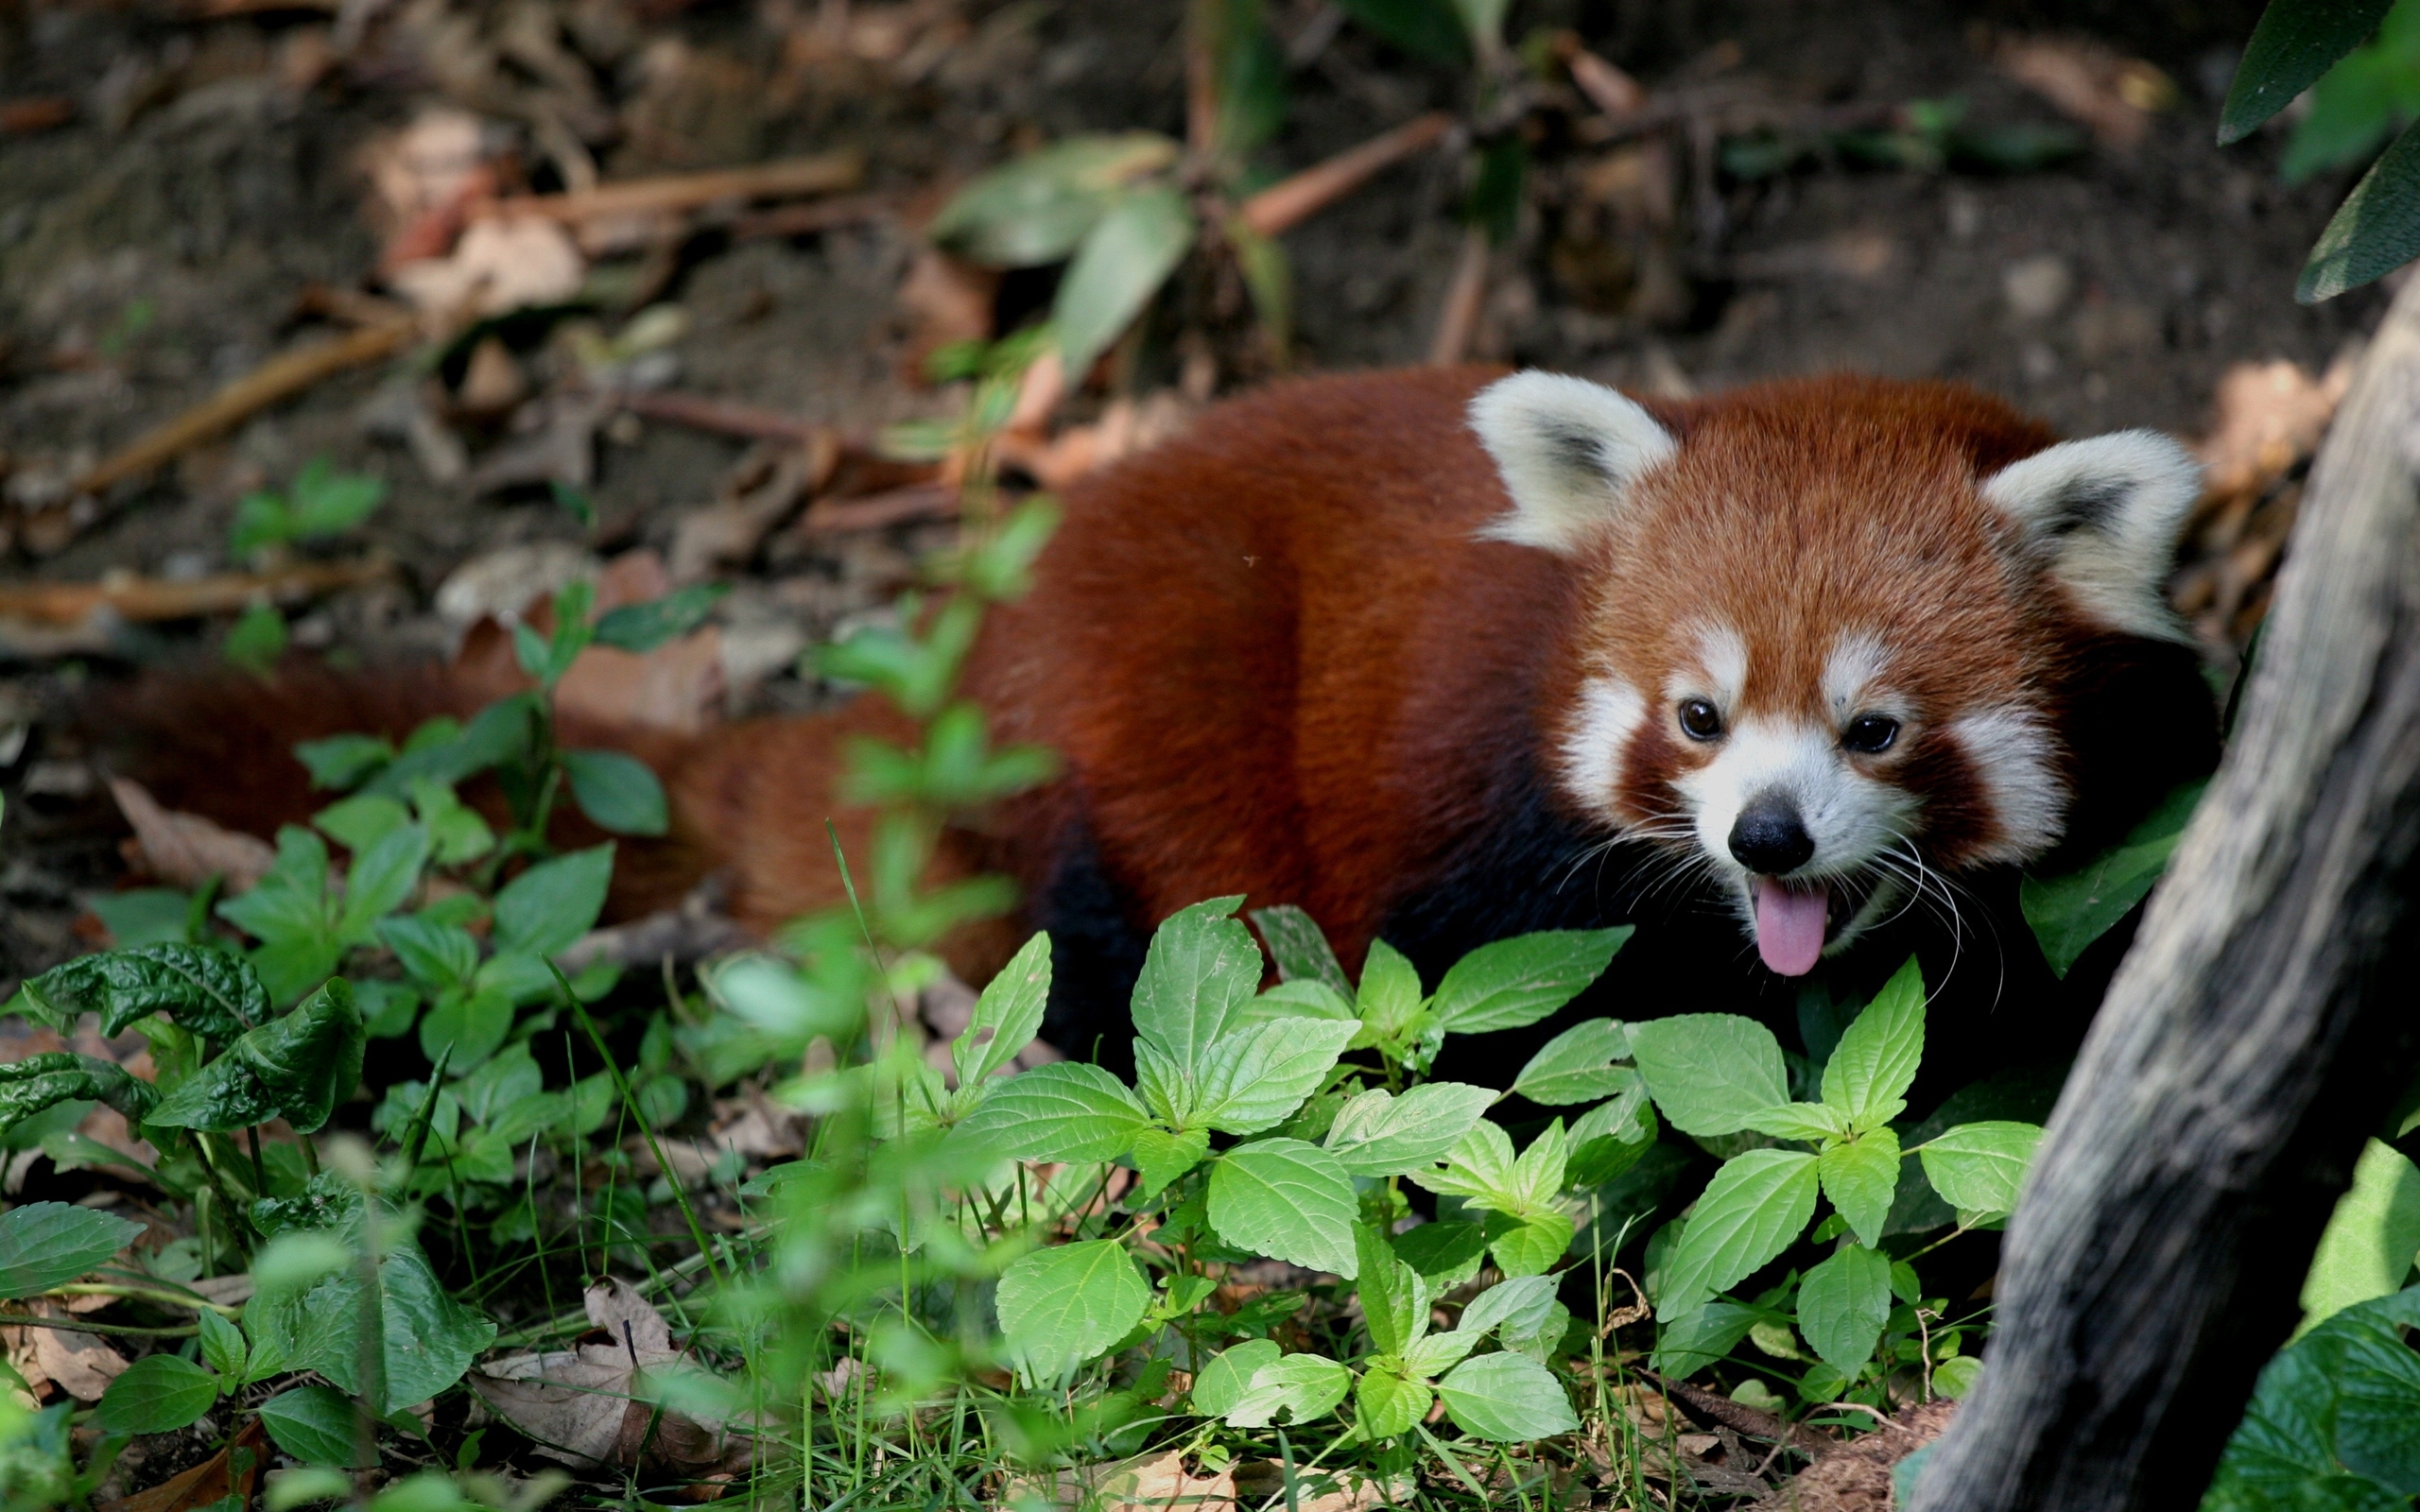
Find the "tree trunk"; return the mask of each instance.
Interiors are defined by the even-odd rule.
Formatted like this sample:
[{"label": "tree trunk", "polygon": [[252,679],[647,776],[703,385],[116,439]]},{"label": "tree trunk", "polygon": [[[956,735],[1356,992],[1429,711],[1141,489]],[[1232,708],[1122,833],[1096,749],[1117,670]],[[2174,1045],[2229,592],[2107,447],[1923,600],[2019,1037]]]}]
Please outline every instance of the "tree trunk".
[{"label": "tree trunk", "polygon": [[2420,1005],[2420,276],[2395,301],[2317,460],[2232,745],[2100,1012],[2057,1108],[2008,1237],[1984,1375],[1924,1472],[1912,1512],[2194,1507],[2261,1367],[2295,1324],[2299,1283],[2364,1137],[2375,1130],[2412,1074]]}]

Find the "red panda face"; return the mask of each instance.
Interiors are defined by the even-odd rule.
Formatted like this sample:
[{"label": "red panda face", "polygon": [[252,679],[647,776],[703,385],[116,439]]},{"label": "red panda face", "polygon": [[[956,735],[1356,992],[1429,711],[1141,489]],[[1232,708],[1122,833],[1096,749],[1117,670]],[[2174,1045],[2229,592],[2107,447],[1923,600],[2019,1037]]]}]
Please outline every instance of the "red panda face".
[{"label": "red panda face", "polygon": [[1487,534],[1572,557],[1586,593],[1585,622],[1573,627],[1573,672],[1545,713],[1564,795],[1614,830],[1667,849],[1675,871],[1708,883],[1733,902],[1769,969],[1796,976],[1963,869],[2037,857],[2061,837],[2077,776],[2060,728],[2071,647],[2096,631],[2182,638],[2160,596],[2178,524],[2199,489],[2195,468],[2172,440],[2138,432],[2045,448],[2046,435],[1985,400],[1936,387],[1840,380],[1772,387],[1711,404],[1672,432],[1611,389],[1531,372],[1482,391],[1472,413],[1515,503]]}]

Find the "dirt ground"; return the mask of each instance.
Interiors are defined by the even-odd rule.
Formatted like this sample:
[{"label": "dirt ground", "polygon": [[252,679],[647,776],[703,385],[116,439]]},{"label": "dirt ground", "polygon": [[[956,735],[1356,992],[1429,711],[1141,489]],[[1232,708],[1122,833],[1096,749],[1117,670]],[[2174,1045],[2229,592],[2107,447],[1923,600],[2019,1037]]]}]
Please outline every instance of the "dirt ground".
[{"label": "dirt ground", "polygon": [[[557,58],[578,77],[547,95],[602,115],[579,129],[605,181],[859,147],[874,211],[806,235],[697,235],[640,276],[686,320],[660,381],[864,436],[882,423],[947,413],[957,399],[914,381],[901,289],[923,247],[916,229],[949,187],[1032,145],[1078,130],[1184,130],[1184,8],[1173,0],[936,0],[856,10],[849,58],[803,67],[799,38],[847,5],[405,0],[70,3],[0,10],[0,440],[17,520],[0,572],[11,580],[192,579],[233,569],[227,531],[238,499],[321,456],[389,482],[388,506],[322,557],[389,556],[394,574],[298,610],[291,635],[303,650],[372,661],[449,644],[434,593],[464,562],[536,541],[603,552],[673,545],[683,519],[722,491],[750,441],[625,414],[595,440],[594,532],[530,481],[481,489],[478,471],[546,418],[550,323],[518,318],[495,327],[526,400],[441,417],[471,473],[440,482],[403,422],[418,392],[463,393],[465,351],[354,366],[60,518],[60,482],[287,348],[376,282],[382,246],[364,160],[432,101],[469,107],[544,169],[548,124],[530,81]],[[2305,309],[2290,299],[2295,271],[2346,182],[2279,183],[2277,129],[2227,150],[2212,142],[2218,102],[2256,4],[2092,9],[1845,0],[1737,4],[1547,1],[1514,5],[1512,33],[1564,26],[1661,97],[1707,97],[1663,162],[1683,182],[1673,225],[1622,241],[1601,207],[1616,153],[1551,125],[1533,146],[1534,189],[1516,238],[1496,253],[1470,352],[1667,392],[1837,368],[1964,380],[2012,397],[2073,435],[2139,424],[2199,435],[2230,364],[2283,358],[2318,372],[2375,318],[2376,290]],[[138,625],[67,648],[0,640],[0,986],[94,943],[78,895],[114,885],[123,825],[55,716],[72,692],[158,661],[208,655],[232,614]],[[2174,86],[2131,146],[2102,135],[2075,160],[2031,172],[1861,166],[1821,150],[1770,177],[1721,172],[1720,140],[1743,120],[1865,120],[1955,96],[1974,124],[2058,128],[2074,115],[2011,76],[2011,39],[2081,37],[2152,64]],[[1434,151],[1396,167],[1292,232],[1298,369],[1415,363],[1427,353],[1461,242],[1460,154]],[[893,591],[927,524],[784,535],[744,563],[722,622],[760,658],[731,712],[812,704],[789,658]],[[1288,122],[1264,159],[1273,178],[1461,96],[1454,70],[1412,62],[1306,0],[1270,0],[1292,61]],[[1183,332],[1200,294],[1179,287],[1122,381],[1144,392],[1187,378]],[[1046,299],[1047,280],[1017,273],[1001,284],[995,315],[1011,322]],[[894,13],[913,23],[905,55],[867,26]],[[1213,375],[1229,388],[1266,368],[1239,360]],[[513,51],[516,26],[555,39]]]}]

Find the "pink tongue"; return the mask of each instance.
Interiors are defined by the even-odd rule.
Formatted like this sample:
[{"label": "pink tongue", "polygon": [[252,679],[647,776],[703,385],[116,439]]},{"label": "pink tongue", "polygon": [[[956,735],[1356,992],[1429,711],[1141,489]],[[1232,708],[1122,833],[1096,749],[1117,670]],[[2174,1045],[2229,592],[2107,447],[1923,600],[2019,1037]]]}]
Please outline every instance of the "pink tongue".
[{"label": "pink tongue", "polygon": [[1756,941],[1760,956],[1767,967],[1782,976],[1801,976],[1813,969],[1821,954],[1825,938],[1828,906],[1827,889],[1820,883],[1805,890],[1791,888],[1773,879],[1760,876],[1756,881],[1755,902]]}]

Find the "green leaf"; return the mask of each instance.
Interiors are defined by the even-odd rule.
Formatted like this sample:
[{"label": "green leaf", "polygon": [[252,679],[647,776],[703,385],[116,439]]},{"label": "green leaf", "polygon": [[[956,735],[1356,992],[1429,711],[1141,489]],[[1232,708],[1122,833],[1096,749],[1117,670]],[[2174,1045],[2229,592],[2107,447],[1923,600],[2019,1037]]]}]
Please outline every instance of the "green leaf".
[{"label": "green leaf", "polygon": [[652,770],[631,755],[610,750],[568,750],[561,755],[577,804],[589,818],[612,833],[659,837],[668,832],[668,801],[663,786]]},{"label": "green leaf", "polygon": [[1778,1040],[1761,1024],[1737,1015],[1684,1015],[1629,1024],[1629,1037],[1637,1067],[1665,1120],[1685,1134],[1706,1137],[1737,1132],[1761,1111],[1789,1102],[1788,1082]]},{"label": "green leaf", "polygon": [[1740,1304],[1717,1300],[1682,1313],[1679,1316],[1665,1321],[1659,1329],[1657,1345],[1651,1359],[1652,1368],[1684,1379],[1728,1354],[1760,1318],[1757,1310]]},{"label": "green leaf", "polygon": [[1303,1142],[1282,1138],[1258,1141],[1231,1149],[1212,1169],[1208,1194],[1208,1218],[1219,1236],[1233,1246],[1350,1280],[1357,1274],[1353,1230],[1358,1209],[1351,1180],[1328,1153]]},{"label": "green leaf", "polygon": [[1099,352],[1107,349],[1144,309],[1198,239],[1198,225],[1186,195],[1171,184],[1153,183],[1137,186],[1114,199],[1084,236],[1058,287],[1051,317],[1069,383],[1080,386]]},{"label": "green leaf", "polygon": [[1289,1354],[1258,1368],[1243,1399],[1225,1417],[1231,1427],[1254,1428],[1269,1426],[1282,1412],[1294,1423],[1308,1422],[1334,1411],[1353,1386],[1354,1376],[1344,1366],[1315,1353]]},{"label": "green leaf", "polygon": [[2270,0],[2247,43],[2221,111],[2218,139],[2222,145],[2241,139],[2305,91],[2338,60],[2367,39],[2392,8],[2393,0]]},{"label": "green leaf", "polygon": [[1446,1033],[1472,1034],[1524,1026],[1547,1017],[1597,979],[1633,932],[1630,925],[1606,930],[1540,932],[1490,943],[1463,957],[1446,972],[1430,1005]]},{"label": "green leaf", "polygon": [[361,944],[372,938],[377,921],[402,905],[416,888],[431,845],[425,828],[409,824],[383,834],[363,852],[357,854],[346,879],[343,908],[337,924],[337,938],[344,944]]},{"label": "green leaf", "polygon": [[1246,1022],[1260,1022],[1298,1019],[1311,1019],[1351,1022],[1359,1030],[1359,1015],[1352,1003],[1324,983],[1300,979],[1282,983],[1257,995],[1244,1009]]},{"label": "green leaf", "polygon": [[2315,303],[2374,281],[2420,255],[2420,122],[2402,130],[2356,185],[2322,232],[2298,280],[2294,297],[2300,303]]},{"label": "green leaf", "polygon": [[204,1307],[196,1315],[199,1348],[206,1365],[230,1383],[240,1383],[246,1380],[248,1349],[240,1329],[214,1310]]},{"label": "green leaf", "polygon": [[1425,1223],[1392,1238],[1390,1243],[1396,1254],[1430,1283],[1432,1292],[1441,1292],[1471,1279],[1486,1250],[1486,1234],[1479,1224],[1456,1221]]},{"label": "green leaf", "polygon": [[730,590],[730,585],[720,583],[693,583],[657,599],[617,607],[599,617],[593,627],[594,644],[642,655],[654,650],[698,628]]},{"label": "green leaf", "polygon": [[194,898],[173,888],[150,887],[110,893],[83,893],[78,900],[104,924],[113,947],[127,948],[162,943],[188,943],[194,922]]},{"label": "green leaf", "polygon": [[110,1383],[96,1405],[95,1417],[103,1429],[113,1435],[159,1434],[184,1428],[198,1419],[216,1402],[220,1390],[217,1379],[205,1369],[173,1354],[151,1354],[135,1362]]},{"label": "green leaf", "polygon": [[1279,1124],[1318,1089],[1358,1026],[1352,1022],[1289,1020],[1248,1025],[1211,1043],[1194,1102],[1193,1118],[1209,1127],[1235,1134],[1255,1133]]},{"label": "green leaf", "polygon": [[0,1214],[0,1298],[16,1299],[35,1296],[80,1278],[107,1262],[141,1235],[144,1226],[105,1212],[56,1201],[25,1203]]},{"label": "green leaf", "polygon": [[364,522],[383,503],[388,490],[384,480],[372,475],[337,472],[326,457],[314,457],[299,472],[290,488],[290,535],[285,539],[311,540],[338,534]]},{"label": "green leaf", "polygon": [[1846,1115],[1853,1129],[1877,1129],[1906,1111],[1905,1093],[1915,1078],[1924,1048],[1926,1002],[1920,964],[1910,956],[1842,1035],[1823,1074],[1823,1102]]},{"label": "green leaf", "polygon": [[1496,1442],[1525,1442],[1576,1431],[1580,1425],[1562,1384],[1545,1366],[1520,1353],[1493,1353],[1467,1360],[1437,1383],[1436,1391],[1455,1423],[1470,1435]]},{"label": "green leaf", "polygon": [[1249,919],[1257,928],[1283,982],[1313,982],[1325,986],[1349,1004],[1353,996],[1352,985],[1321,930],[1306,911],[1291,905],[1276,905],[1253,911]]},{"label": "green leaf", "polygon": [[1491,1120],[1478,1120],[1447,1155],[1445,1168],[1441,1171],[1415,1171],[1409,1174],[1414,1183],[1431,1192],[1472,1198],[1486,1206],[1503,1209],[1518,1208],[1523,1200],[1515,1177],[1515,1160],[1509,1135]]},{"label": "green leaf", "polygon": [[313,815],[312,826],[354,852],[365,850],[380,837],[410,822],[410,813],[400,800],[381,795],[361,794],[338,801]]},{"label": "green leaf", "polygon": [[1901,1164],[1898,1137],[1888,1127],[1876,1127],[1852,1141],[1822,1151],[1818,1168],[1824,1194],[1866,1246],[1878,1246],[1893,1204]]},{"label": "green leaf", "polygon": [[1207,1155],[1209,1131],[1206,1127],[1197,1127],[1174,1134],[1149,1125],[1138,1131],[1133,1140],[1133,1156],[1141,1185],[1136,1200],[1147,1200],[1171,1182],[1195,1167]]},{"label": "green leaf", "polygon": [[1192,1410],[1202,1417],[1222,1418],[1241,1401],[1257,1371],[1280,1358],[1280,1346],[1270,1339],[1252,1339],[1236,1345],[1214,1356],[1196,1376],[1190,1398]]},{"label": "green leaf", "polygon": [[1374,1040],[1393,1039],[1400,1035],[1418,1013],[1425,996],[1418,973],[1406,957],[1382,939],[1374,939],[1366,953],[1357,1003],[1363,1022]]},{"label": "green leaf", "polygon": [[313,1133],[324,1125],[338,1101],[350,1095],[359,1082],[366,1043],[366,1031],[347,982],[333,977],[291,1012],[238,1038],[221,1057],[204,1066],[161,1101],[147,1118],[151,1125],[224,1132],[284,1117],[301,1133]]},{"label": "green leaf", "polygon": [[1407,1369],[1390,1369],[1373,1366],[1359,1378],[1356,1394],[1357,1419],[1364,1434],[1372,1439],[1384,1439],[1409,1431],[1426,1416],[1436,1395],[1424,1379],[1417,1379]]},{"label": "green leaf", "polygon": [[564,949],[593,927],[601,912],[613,868],[614,847],[609,844],[569,853],[534,866],[503,888],[495,897],[493,943],[498,954],[518,953],[547,958]]},{"label": "green leaf", "polygon": [[97,1012],[102,1035],[112,1038],[150,1013],[168,1012],[186,1029],[214,1040],[230,1040],[270,1016],[270,1000],[256,973],[238,954],[215,946],[165,943],[115,950],[76,959],[25,982],[22,988],[46,1021],[62,1029],[82,1012]]},{"label": "green leaf", "polygon": [[1841,1111],[1827,1104],[1789,1103],[1759,1111],[1746,1122],[1747,1129],[1777,1138],[1806,1141],[1843,1138],[1848,1132],[1848,1121]]},{"label": "green leaf", "polygon": [[1595,1101],[1617,1094],[1635,1074],[1612,1063],[1630,1057],[1629,1037],[1620,1022],[1609,1018],[1584,1021],[1548,1041],[1527,1063],[1516,1079],[1512,1091],[1546,1106],[1564,1106]]},{"label": "green leaf", "polygon": [[395,757],[395,748],[389,740],[364,734],[343,734],[301,743],[293,747],[295,756],[306,766],[312,789],[342,791],[356,786]]},{"label": "green leaf", "polygon": [[1962,1400],[1972,1391],[1981,1373],[1982,1363],[1979,1356],[1959,1355],[1939,1363],[1932,1369],[1932,1383],[1936,1394],[1956,1400]]},{"label": "green leaf", "polygon": [[1498,1095],[1488,1089],[1451,1082],[1433,1082],[1415,1085],[1398,1098],[1381,1088],[1364,1091],[1345,1102],[1327,1132],[1323,1145],[1349,1176],[1380,1177],[1414,1172],[1445,1158],[1476,1125]]},{"label": "green leaf", "polygon": [[1572,1217],[1559,1211],[1547,1210],[1517,1213],[1491,1212],[1484,1227],[1490,1249],[1498,1266],[1508,1277],[1535,1277],[1547,1272],[1567,1250],[1576,1228]]},{"label": "green leaf", "polygon": [[1405,1351],[1402,1365],[1409,1374],[1423,1380],[1431,1379],[1450,1368],[1471,1353],[1482,1340],[1479,1334],[1457,1329],[1443,1334],[1431,1333],[1414,1341]]},{"label": "green leaf", "polygon": [[271,603],[257,603],[246,609],[230,628],[220,645],[221,654],[231,664],[258,675],[267,676],[289,647],[290,635],[284,612]]},{"label": "green leaf", "polygon": [[477,940],[465,929],[421,915],[386,919],[377,927],[378,936],[393,953],[410,977],[432,988],[457,988],[469,982],[479,966]]},{"label": "green leaf", "polygon": [[1244,1007],[1255,994],[1263,969],[1262,955],[1247,926],[1231,917],[1242,899],[1231,896],[1194,904],[1170,916],[1154,933],[1132,998],[1132,1016],[1138,1039],[1161,1051],[1184,1076],[1207,1074],[1209,1046],[1236,1030]]},{"label": "green leaf", "polygon": [[1463,23],[1451,0],[1342,0],[1342,8],[1349,16],[1383,40],[1416,58],[1434,63],[1455,63],[1466,59],[1468,51]]},{"label": "green leaf", "polygon": [[1508,1280],[1487,1289],[1470,1301],[1460,1317],[1455,1332],[1476,1339],[1498,1329],[1514,1337],[1536,1332],[1544,1325],[1556,1303],[1557,1279],[1540,1274]]},{"label": "green leaf", "polygon": [[2322,1236],[2300,1294],[2305,1329],[2354,1304],[2392,1294],[2400,1287],[2420,1252],[2420,1167],[2383,1142],[2368,1140],[2357,1163],[2351,1187],[2340,1199]]},{"label": "green leaf", "polygon": [[1871,1359],[1891,1311],[1890,1259],[1877,1251],[1858,1244],[1845,1246],[1809,1270],[1801,1282],[1798,1297],[1798,1322],[1801,1332],[1821,1358],[1853,1379]]},{"label": "green leaf", "polygon": [[2024,877],[2020,886],[2020,905],[2053,971],[2063,977],[2093,942],[2124,919],[2149,893],[2161,876],[2206,784],[2199,782],[2174,790],[2116,847],[2070,873],[2049,878]]},{"label": "green leaf", "polygon": [[984,987],[967,1027],[952,1045],[952,1060],[960,1088],[977,1085],[1010,1063],[1038,1034],[1050,991],[1052,962],[1050,936],[1038,932]]},{"label": "green leaf", "polygon": [[2028,1163],[2043,1131],[2037,1125],[2006,1121],[1985,1121],[1956,1126],[1926,1143],[1918,1150],[1927,1177],[1937,1193],[1962,1213],[1996,1214],[2013,1212]]},{"label": "green leaf", "polygon": [[1034,266],[1065,258],[1100,218],[1110,200],[1120,189],[1176,162],[1179,144],[1155,133],[1073,137],[1028,154],[976,179],[934,217],[926,232],[934,241],[975,262],[1003,267]]},{"label": "green leaf", "polygon": [[1150,1305],[1151,1288],[1122,1246],[1113,1240],[1100,1240],[1048,1247],[1019,1259],[1002,1272],[997,1290],[997,1309],[1007,1343],[1028,1382],[1046,1383],[1103,1353],[1132,1331]]},{"label": "green leaf", "polygon": [[423,1053],[433,1063],[441,1055],[448,1057],[450,1065],[459,1072],[476,1066],[495,1052],[510,1032],[514,1005],[510,994],[491,988],[470,991],[454,990],[441,995],[421,1020],[418,1038]]},{"label": "green leaf", "polygon": [[2263,1370],[2251,1403],[2224,1452],[2205,1507],[2238,1509],[2278,1507],[2390,1509],[2405,1507],[2420,1481],[2420,1358],[2404,1340],[2404,1331],[2420,1324],[2420,1287],[2356,1305],[2321,1323],[2278,1353]]},{"label": "green leaf", "polygon": [[998,1158],[1040,1161],[1092,1161],[1113,1160],[1133,1149],[1138,1134],[1150,1125],[1144,1108],[1123,1085],[1100,1067],[1064,1060],[1027,1071],[999,1083],[977,1109],[961,1122],[952,1139],[977,1142]]},{"label": "green leaf", "polygon": [[1373,1345],[1381,1353],[1399,1356],[1426,1332],[1430,1297],[1417,1272],[1398,1259],[1385,1238],[1367,1225],[1355,1225],[1354,1239],[1358,1268],[1357,1293]]},{"label": "green leaf", "polygon": [[1817,1158],[1811,1153],[1768,1149],[1751,1151],[1727,1160],[1706,1186],[1664,1267],[1657,1316],[1668,1323],[1740,1281],[1774,1258],[1803,1232],[1811,1216],[1818,1190]]},{"label": "green leaf", "polygon": [[347,1396],[324,1385],[302,1385],[287,1389],[261,1403],[258,1410],[264,1428],[283,1452],[302,1464],[345,1469],[369,1468],[359,1451],[354,1405]]},{"label": "green leaf", "polygon": [[85,1100],[104,1102],[138,1126],[156,1104],[159,1096],[151,1084],[133,1077],[116,1062],[67,1052],[42,1052],[0,1066],[0,1134],[9,1133],[24,1121],[65,1102]]}]

